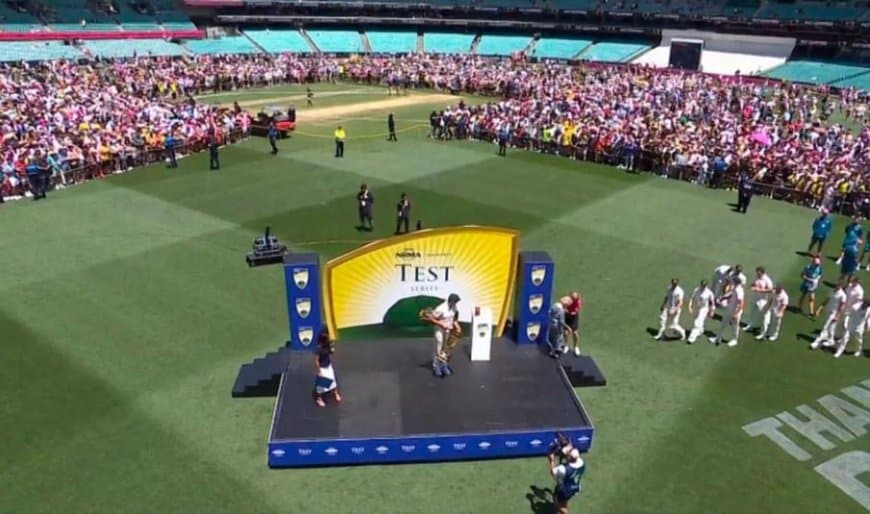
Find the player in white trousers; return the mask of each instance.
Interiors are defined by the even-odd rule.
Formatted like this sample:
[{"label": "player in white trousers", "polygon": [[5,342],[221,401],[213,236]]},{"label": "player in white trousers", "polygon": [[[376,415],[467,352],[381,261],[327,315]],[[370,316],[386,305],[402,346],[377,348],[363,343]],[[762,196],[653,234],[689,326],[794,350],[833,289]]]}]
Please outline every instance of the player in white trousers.
[{"label": "player in white trousers", "polygon": [[693,290],[688,307],[690,316],[694,316],[693,326],[688,337],[688,343],[693,344],[704,331],[705,323],[706,319],[713,316],[715,309],[715,298],[713,293],[707,285],[706,281],[702,280],[699,285]]},{"label": "player in white trousers", "polygon": [[789,303],[789,296],[781,285],[778,285],[774,288],[771,300],[767,304],[766,308],[770,321],[766,330],[761,332],[756,336],[755,340],[762,340],[766,338],[770,341],[776,341],[778,338],[783,318]]},{"label": "player in white trousers", "polygon": [[836,332],[837,326],[843,316],[847,302],[847,295],[843,283],[839,282],[834,288],[824,303],[813,314],[817,316],[824,309],[826,310],[825,321],[824,325],[816,339],[810,344],[810,348],[814,350],[820,346],[829,347],[834,345],[836,337]]},{"label": "player in white trousers", "polygon": [[845,291],[847,296],[846,305],[843,318],[843,327],[848,331],[849,327],[853,324],[852,318],[859,315],[863,305],[864,295],[864,289],[857,276],[852,275],[849,280]]},{"label": "player in white trousers", "polygon": [[[867,330],[868,320],[870,320],[870,301],[862,300],[858,309],[850,312],[847,318],[844,335],[834,354],[834,358],[839,358],[844,352],[850,340],[850,336],[854,335],[857,342],[857,348],[853,355],[859,357],[863,355],[863,335]],[[854,307],[850,304],[849,308]]]},{"label": "player in white trousers", "polygon": [[686,339],[686,332],[680,324],[680,319],[684,298],[684,291],[679,285],[679,279],[673,278],[660,307],[660,324],[658,332],[654,338],[659,341],[664,337],[666,330],[672,330],[680,335],[680,339]]},{"label": "player in white trousers", "polygon": [[730,291],[718,301],[725,302],[726,307],[722,317],[722,321],[717,336],[709,338],[711,342],[717,345],[724,341],[724,336],[729,326],[733,332],[732,337],[727,344],[730,347],[737,346],[740,333],[740,321],[744,308],[744,287],[740,277],[736,275],[732,277],[732,286]]},{"label": "player in white trousers", "polygon": [[763,337],[767,331],[770,321],[771,315],[768,306],[771,300],[771,296],[774,286],[772,280],[763,267],[756,267],[756,277],[751,286],[751,302],[746,331],[756,331]]}]

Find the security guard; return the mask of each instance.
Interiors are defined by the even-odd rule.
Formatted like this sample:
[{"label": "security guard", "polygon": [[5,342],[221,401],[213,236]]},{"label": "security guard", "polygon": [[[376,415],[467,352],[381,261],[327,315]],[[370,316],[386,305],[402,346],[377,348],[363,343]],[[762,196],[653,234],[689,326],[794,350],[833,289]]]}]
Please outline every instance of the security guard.
[{"label": "security guard", "polygon": [[210,165],[210,170],[216,170],[220,169],[219,157],[218,152],[218,141],[214,129],[210,130],[209,139]]},{"label": "security guard", "polygon": [[344,142],[346,135],[345,131],[342,126],[339,125],[334,132],[335,142],[335,158],[343,158],[344,154]]},{"label": "security guard", "polygon": [[357,195],[358,206],[359,224],[358,229],[365,231],[373,231],[373,204],[375,200],[372,193],[369,190],[366,184],[362,184]]},{"label": "security guard", "polygon": [[395,124],[394,113],[390,112],[388,116],[388,120],[387,120],[389,136],[388,137],[388,141],[397,141],[395,129]]},{"label": "security guard", "polygon": [[271,122],[268,131],[267,135],[269,142],[271,146],[271,154],[275,156],[278,152],[276,142],[278,135],[278,131],[276,126],[274,122]]},{"label": "security guard", "polygon": [[167,168],[177,168],[178,166],[176,158],[176,141],[174,136],[171,130],[166,136],[164,144],[166,154]]},{"label": "security guard", "polygon": [[[397,221],[395,235],[409,232],[409,221],[411,208],[411,204],[407,197],[406,193],[402,193],[397,205]],[[405,230],[402,231],[402,226]]]}]

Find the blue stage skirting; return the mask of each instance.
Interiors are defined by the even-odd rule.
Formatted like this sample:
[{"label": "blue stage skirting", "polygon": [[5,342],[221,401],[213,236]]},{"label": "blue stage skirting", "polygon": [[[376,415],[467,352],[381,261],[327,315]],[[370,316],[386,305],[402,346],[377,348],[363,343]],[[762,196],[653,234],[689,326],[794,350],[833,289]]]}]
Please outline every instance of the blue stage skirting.
[{"label": "blue stage skirting", "polygon": [[590,450],[593,434],[593,427],[573,427],[521,432],[493,432],[485,434],[435,435],[428,436],[356,439],[284,440],[270,441],[268,461],[271,468],[422,462],[434,462],[540,456],[546,455],[557,431],[571,438],[574,446],[584,452]]}]

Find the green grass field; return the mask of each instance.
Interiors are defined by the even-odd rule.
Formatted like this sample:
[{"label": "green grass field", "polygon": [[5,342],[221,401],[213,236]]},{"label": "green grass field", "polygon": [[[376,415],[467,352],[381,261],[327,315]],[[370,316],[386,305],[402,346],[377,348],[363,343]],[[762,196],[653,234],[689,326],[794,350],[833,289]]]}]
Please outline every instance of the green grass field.
[{"label": "green grass field", "polygon": [[[229,394],[239,365],[281,345],[288,335],[281,266],[248,269],[242,258],[266,223],[293,249],[317,251],[327,259],[392,232],[394,198],[407,191],[424,225],[486,224],[520,229],[523,248],[548,250],[556,262],[558,290],[581,289],[586,302],[582,325],[584,347],[608,375],[607,388],[578,390],[597,430],[581,495],[573,503],[574,513],[866,513],[865,508],[813,469],[847,451],[870,450],[858,409],[851,439],[825,433],[826,450],[786,425],[780,429],[810,456],[797,461],[765,437],[749,437],[743,426],[787,411],[802,419],[796,406],[807,405],[831,418],[815,401],[870,379],[868,360],[810,351],[797,334],[810,334],[816,324],[798,314],[787,314],[780,341],[760,343],[745,335],[737,348],[653,342],[646,329],[656,326],[659,303],[671,276],[681,277],[688,292],[718,264],[741,262],[747,270],[761,264],[797,298],[802,256],[814,211],[756,197],[747,216],[729,210],[734,194],[560,158],[516,151],[500,159],[491,143],[429,141],[416,123],[441,104],[398,109],[399,143],[385,142],[384,112],[375,111],[344,122],[349,133],[345,160],[332,158],[332,123],[300,124],[300,133],[280,143],[280,155],[269,156],[266,140],[253,138],[221,152],[222,170],[209,173],[207,154],[184,158],[176,171],[154,166],[51,194],[46,202],[25,201],[0,206],[4,269],[0,277],[0,513],[443,513],[547,513],[547,504],[527,498],[532,488],[552,485],[543,458],[488,462],[272,471],[266,467],[266,438],[274,400],[232,400]],[[365,181],[377,195],[375,233],[357,233],[354,194]],[[209,98],[221,102],[299,95],[300,88],[276,88],[275,93],[256,92]],[[837,251],[844,223],[839,219],[827,249]],[[839,270],[826,259],[825,279],[834,280]],[[362,101],[357,95],[335,95],[332,101]],[[363,101],[385,97],[374,89]],[[866,500],[870,473],[862,478]]]}]

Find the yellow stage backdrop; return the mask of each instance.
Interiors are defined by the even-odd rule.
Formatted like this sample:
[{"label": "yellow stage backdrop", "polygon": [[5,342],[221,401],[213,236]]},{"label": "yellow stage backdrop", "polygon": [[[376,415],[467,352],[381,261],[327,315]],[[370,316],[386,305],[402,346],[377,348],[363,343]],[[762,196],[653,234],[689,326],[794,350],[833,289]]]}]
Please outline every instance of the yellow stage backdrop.
[{"label": "yellow stage backdrop", "polygon": [[386,317],[402,309],[406,320],[412,313],[416,318],[415,302],[431,303],[454,292],[462,298],[459,307],[461,321],[469,322],[475,306],[491,308],[495,325],[494,336],[502,333],[513,295],[518,253],[518,232],[509,229],[479,226],[459,226],[424,230],[373,242],[327,262],[324,269],[323,292],[327,325],[331,335],[336,338],[342,328],[383,325]]}]

